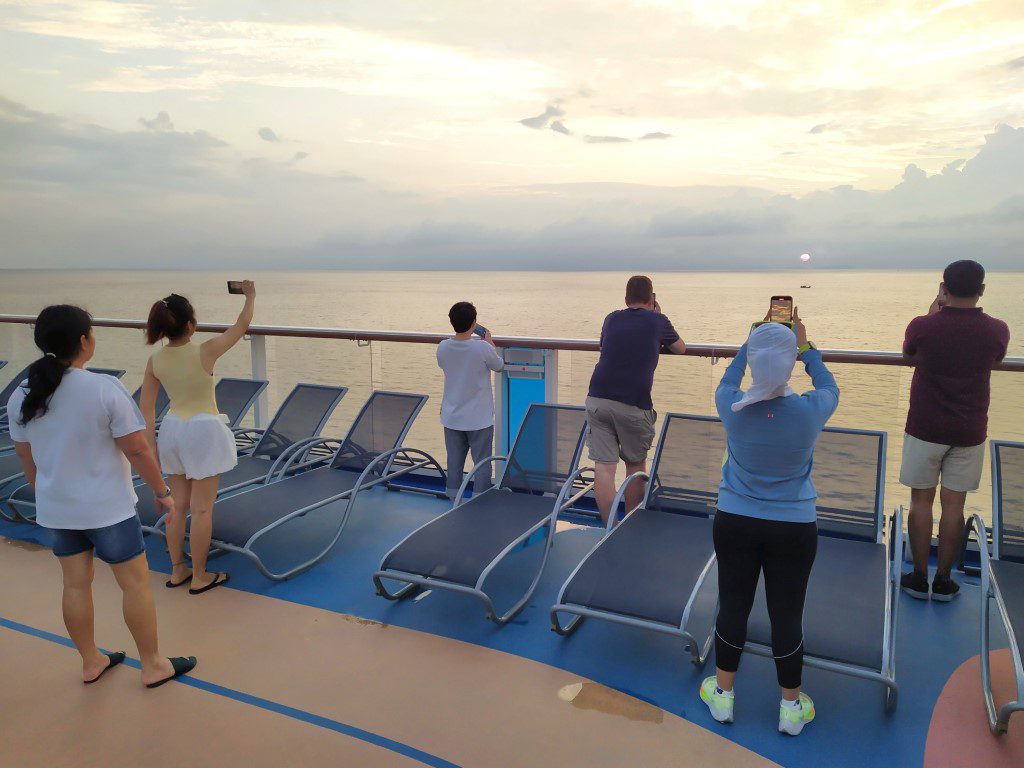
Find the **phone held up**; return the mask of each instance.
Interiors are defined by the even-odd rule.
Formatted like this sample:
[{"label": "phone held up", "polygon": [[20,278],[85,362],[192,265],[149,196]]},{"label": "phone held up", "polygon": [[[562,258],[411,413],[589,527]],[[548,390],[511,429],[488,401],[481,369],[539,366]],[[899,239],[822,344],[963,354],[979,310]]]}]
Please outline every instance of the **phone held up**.
[{"label": "phone held up", "polygon": [[243,293],[242,288],[242,281],[238,280],[228,280],[227,283],[228,293],[241,295]]},{"label": "phone held up", "polygon": [[477,324],[473,332],[482,339],[486,338],[486,334],[487,334],[489,330],[481,325]]},{"label": "phone held up", "polygon": [[773,295],[770,300],[770,307],[768,320],[752,323],[751,330],[767,322],[773,322],[783,324],[792,329],[794,327],[793,314],[793,301],[792,296],[782,295]]}]

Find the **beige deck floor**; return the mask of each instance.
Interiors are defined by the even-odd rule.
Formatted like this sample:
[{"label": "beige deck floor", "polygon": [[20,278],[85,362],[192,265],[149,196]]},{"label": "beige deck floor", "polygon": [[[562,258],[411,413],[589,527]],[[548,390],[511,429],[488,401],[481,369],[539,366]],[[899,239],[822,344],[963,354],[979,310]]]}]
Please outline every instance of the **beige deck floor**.
[{"label": "beige deck floor", "polygon": [[[163,587],[164,575],[151,575],[158,608],[162,649],[169,655],[197,655],[200,664],[194,675],[203,680],[377,734],[468,768],[510,766],[701,766],[712,764],[757,768],[774,764],[744,748],[647,703],[550,666],[488,648],[226,588],[197,597]],[[82,686],[77,653],[52,642],[0,627],[1,765],[150,766],[215,765],[220,768],[295,765],[407,766],[419,763],[385,748],[254,705],[176,683],[149,692],[139,684],[137,669],[117,668],[95,686]],[[4,586],[0,617],[65,637],[59,606],[59,567],[49,553],[0,540],[0,573]],[[120,615],[120,596],[109,569],[97,562],[96,600],[98,644],[137,655]]]}]

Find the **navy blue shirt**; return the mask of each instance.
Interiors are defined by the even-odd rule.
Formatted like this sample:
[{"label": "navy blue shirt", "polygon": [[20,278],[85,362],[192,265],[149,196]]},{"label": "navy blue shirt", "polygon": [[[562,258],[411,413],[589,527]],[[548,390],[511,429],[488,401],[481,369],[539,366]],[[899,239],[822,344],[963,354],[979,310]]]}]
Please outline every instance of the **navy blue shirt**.
[{"label": "navy blue shirt", "polygon": [[647,410],[652,409],[651,391],[654,375],[662,348],[671,345],[680,339],[669,320],[664,314],[641,308],[628,308],[610,313],[604,320],[600,339],[601,353],[590,382],[589,396],[612,400]]}]

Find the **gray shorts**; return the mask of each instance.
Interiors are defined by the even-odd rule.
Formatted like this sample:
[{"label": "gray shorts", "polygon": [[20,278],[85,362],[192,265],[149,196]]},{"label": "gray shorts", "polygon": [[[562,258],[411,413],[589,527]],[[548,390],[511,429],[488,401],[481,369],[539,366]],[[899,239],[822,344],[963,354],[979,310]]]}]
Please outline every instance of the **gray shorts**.
[{"label": "gray shorts", "polygon": [[596,462],[616,464],[620,459],[628,463],[640,463],[645,461],[654,439],[657,414],[654,410],[646,410],[616,401],[588,396],[586,401],[589,429],[588,443],[590,459]]},{"label": "gray shorts", "polygon": [[963,493],[976,491],[980,485],[985,453],[985,443],[967,447],[951,446],[924,441],[905,433],[904,439],[900,480],[902,484],[914,489],[932,489],[940,484],[946,489]]}]

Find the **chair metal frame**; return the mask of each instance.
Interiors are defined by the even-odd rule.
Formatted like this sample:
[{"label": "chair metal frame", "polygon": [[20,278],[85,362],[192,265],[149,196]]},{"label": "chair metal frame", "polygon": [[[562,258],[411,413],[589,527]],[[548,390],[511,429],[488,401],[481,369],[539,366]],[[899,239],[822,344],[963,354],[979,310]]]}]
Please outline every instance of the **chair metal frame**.
[{"label": "chair metal frame", "polygon": [[[1013,713],[1024,711],[1024,661],[1021,656],[1020,639],[1016,638],[1000,584],[992,567],[992,560],[1000,561],[1000,543],[1002,536],[1002,505],[1001,482],[1002,469],[998,449],[1002,447],[1024,450],[1024,442],[1000,441],[994,440],[990,443],[993,505],[992,520],[992,554],[988,549],[985,526],[979,515],[973,515],[969,523],[968,532],[972,526],[978,537],[981,585],[980,596],[980,660],[982,688],[989,728],[995,734],[1000,735],[1008,732],[1010,718]],[[991,649],[990,622],[991,606],[994,601],[997,612],[1007,634],[1016,681],[1016,698],[997,708],[994,699],[991,676]]]},{"label": "chair metal frame", "polygon": [[[304,441],[304,450],[292,450],[289,457],[277,471],[278,482],[287,483],[290,478],[286,476],[309,464],[302,460],[315,445],[339,442],[339,446],[333,455],[332,462],[337,459],[344,442],[357,426],[376,395],[395,395],[420,398],[395,441],[399,446],[377,454],[360,473],[354,486],[346,491],[330,496],[288,513],[253,533],[242,547],[214,538],[210,542],[213,548],[238,553],[250,559],[265,577],[277,581],[289,579],[313,567],[329,553],[341,536],[360,492],[422,468],[433,467],[444,477],[444,471],[436,460],[427,452],[401,445],[429,396],[401,392],[377,390],[370,395],[351,424],[345,439],[325,438]],[[325,506],[343,500],[347,502],[339,517],[337,527],[328,544],[314,556],[283,572],[271,571],[253,548],[259,539],[294,519]],[[395,471],[391,471],[394,458],[399,455],[405,457],[410,463]],[[268,482],[236,495],[241,498],[271,484],[272,473],[268,473]],[[381,475],[372,480],[368,479],[382,463]],[[322,464],[324,459],[318,459],[311,463]],[[350,471],[338,467],[336,471]],[[320,467],[324,470],[334,467]],[[417,461],[413,456],[421,456]]]},{"label": "chair metal frame", "polygon": [[[620,486],[614,498],[605,530],[601,538],[575,567],[561,587],[556,602],[549,611],[552,630],[565,637],[574,633],[586,618],[593,618],[679,637],[685,642],[694,665],[702,667],[710,650],[713,634],[701,642],[686,629],[696,598],[716,563],[713,550],[701,570],[688,598],[680,624],[672,625],[657,621],[629,616],[576,603],[565,603],[565,592],[584,565],[599,549],[608,540],[629,521],[632,516],[647,509],[654,484],[651,480],[656,476],[661,463],[665,436],[673,418],[684,418],[696,421],[719,421],[714,417],[688,414],[670,413],[665,417],[649,473],[635,473],[627,477]],[[616,513],[629,485],[643,479],[647,484],[643,498],[636,508],[628,511],[616,526]],[[564,626],[559,618],[560,613],[572,614],[573,618]]]},{"label": "chair metal frame", "polygon": [[[586,483],[570,496],[576,482],[584,478],[585,473],[592,471],[592,467],[578,467],[588,429],[585,422],[573,454],[567,478],[562,482],[549,514],[507,544],[483,569],[472,587],[444,579],[385,568],[384,564],[393,553],[422,530],[444,517],[443,515],[415,529],[388,551],[372,578],[377,594],[390,600],[398,601],[424,589],[441,589],[471,596],[481,601],[486,609],[486,618],[501,626],[505,625],[523,610],[538,587],[552,547],[558,516],[573,505],[593,489],[593,482]],[[508,610],[499,615],[492,599],[484,589],[484,584],[496,566],[510,553],[542,529],[545,530],[544,551],[532,580],[524,593]],[[505,462],[500,478],[494,486],[478,498],[484,498],[491,494],[517,493],[511,488],[502,488],[522,437],[522,428],[534,408],[553,408],[563,410],[585,411],[584,407],[549,403],[531,403],[517,433],[509,455],[493,455],[477,462],[462,481],[449,514],[462,505],[468,485],[479,469],[495,462]],[[402,587],[393,592],[388,590],[383,579],[405,583]]]}]

